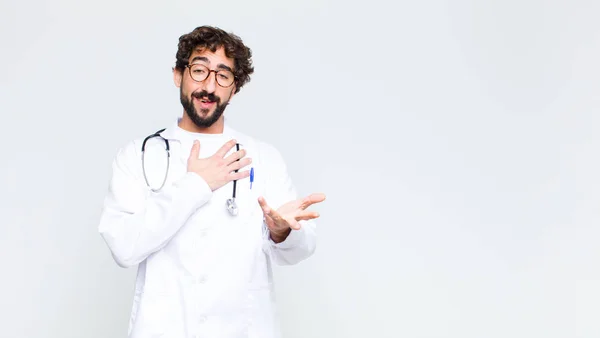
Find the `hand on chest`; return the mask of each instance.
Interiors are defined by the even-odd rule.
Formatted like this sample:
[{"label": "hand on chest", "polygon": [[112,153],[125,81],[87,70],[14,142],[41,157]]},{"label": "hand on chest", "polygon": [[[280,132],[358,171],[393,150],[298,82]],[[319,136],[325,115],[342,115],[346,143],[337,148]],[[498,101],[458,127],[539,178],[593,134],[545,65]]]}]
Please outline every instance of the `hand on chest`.
[{"label": "hand on chest", "polygon": [[[226,159],[236,152],[242,150],[245,154],[237,161],[242,161],[247,158],[253,160],[250,164],[239,169],[239,172],[246,172],[253,174],[237,180],[230,180],[222,186],[215,189],[209,202],[207,203],[196,212],[198,216],[204,224],[204,220],[214,220],[214,223],[230,224],[243,223],[254,220],[254,216],[257,212],[262,214],[257,198],[264,192],[264,182],[261,176],[262,166],[260,159],[260,155],[252,143],[247,143],[240,141],[238,145],[229,150],[222,158]],[[223,144],[212,144],[203,148],[201,143],[199,158],[204,159],[215,155],[220,149]],[[187,165],[187,156],[180,156]]]},{"label": "hand on chest", "polygon": [[[232,138],[213,138],[200,141],[200,145],[194,154],[192,150],[193,140],[172,140],[171,156],[167,160],[166,156],[159,156],[151,157],[146,163],[147,173],[151,180],[159,182],[158,178],[165,177],[165,170],[168,170],[166,186],[172,185],[188,173],[188,160],[193,157],[203,160],[202,164],[194,169],[202,177],[208,177],[203,170],[209,170],[218,165],[217,162],[226,163],[228,167],[223,167],[221,173],[223,177],[237,170],[241,173],[245,172],[249,174],[235,180],[228,178],[216,186],[212,186],[212,195],[209,201],[196,211],[193,219],[201,216],[202,222],[219,223],[238,223],[252,216],[257,212],[262,213],[257,198],[265,193],[265,177],[264,164],[255,143],[251,141],[239,140],[237,146],[233,143],[228,147],[224,145]],[[229,164],[244,164],[249,158],[252,162],[240,168],[236,167],[228,172]],[[242,157],[236,160],[233,156],[237,152]],[[150,150],[155,149],[149,146]]]}]

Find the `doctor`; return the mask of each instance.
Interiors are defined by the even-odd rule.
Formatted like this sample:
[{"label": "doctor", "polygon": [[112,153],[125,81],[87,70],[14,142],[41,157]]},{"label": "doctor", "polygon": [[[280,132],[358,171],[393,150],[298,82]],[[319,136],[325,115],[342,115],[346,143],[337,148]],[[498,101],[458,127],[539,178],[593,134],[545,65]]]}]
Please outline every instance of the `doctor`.
[{"label": "doctor", "polygon": [[[313,254],[316,245],[315,218],[319,217],[317,212],[309,210],[310,205],[324,201],[325,195],[318,193],[298,198],[281,155],[274,147],[233,129],[226,123],[223,113],[228,103],[249,79],[253,71],[250,49],[236,36],[214,27],[202,26],[180,37],[173,71],[175,85],[179,88],[183,115],[153,138],[139,137],[118,150],[112,165],[112,174],[99,225],[99,231],[117,264],[122,267],[138,267],[128,334],[131,338],[165,337],[172,338],[204,337],[217,338],[279,338],[273,295],[272,264],[292,265],[304,260]],[[143,152],[163,155],[144,157]],[[236,207],[233,213],[231,206],[232,199]]]}]

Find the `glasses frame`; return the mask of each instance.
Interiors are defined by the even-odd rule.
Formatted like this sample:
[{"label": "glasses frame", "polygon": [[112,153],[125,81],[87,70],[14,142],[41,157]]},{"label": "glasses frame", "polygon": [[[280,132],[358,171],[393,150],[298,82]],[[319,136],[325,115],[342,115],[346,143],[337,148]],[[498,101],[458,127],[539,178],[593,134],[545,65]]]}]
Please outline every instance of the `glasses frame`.
[{"label": "glasses frame", "polygon": [[[228,88],[234,85],[236,80],[236,76],[235,75],[232,71],[225,69],[213,70],[202,64],[192,63],[194,64],[188,64],[184,66],[188,69],[188,73],[189,71],[190,78],[196,82],[202,82],[209,78],[212,72],[216,73],[215,74],[215,80],[219,86],[224,88]],[[207,69],[208,71],[207,77],[200,81],[196,80],[192,74],[191,68],[194,66],[201,66]],[[223,71],[229,72],[233,75],[233,79],[232,83],[228,86],[223,86],[219,81],[217,76],[219,72]]]}]

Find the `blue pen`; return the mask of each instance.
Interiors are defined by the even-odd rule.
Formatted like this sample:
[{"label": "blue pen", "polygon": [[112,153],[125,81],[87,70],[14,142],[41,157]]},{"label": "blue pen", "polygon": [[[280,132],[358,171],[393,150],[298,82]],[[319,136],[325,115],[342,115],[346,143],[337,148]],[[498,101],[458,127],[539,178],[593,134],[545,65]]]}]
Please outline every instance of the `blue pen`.
[{"label": "blue pen", "polygon": [[252,189],[252,184],[254,180],[254,168],[252,167],[250,171],[250,189]]}]

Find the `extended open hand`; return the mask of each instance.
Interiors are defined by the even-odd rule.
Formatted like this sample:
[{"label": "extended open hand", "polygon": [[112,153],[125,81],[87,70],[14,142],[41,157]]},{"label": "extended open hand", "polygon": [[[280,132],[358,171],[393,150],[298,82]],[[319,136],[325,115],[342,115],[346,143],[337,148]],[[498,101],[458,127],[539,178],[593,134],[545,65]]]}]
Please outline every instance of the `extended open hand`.
[{"label": "extended open hand", "polygon": [[310,206],[316,203],[319,203],[325,200],[325,195],[321,193],[313,193],[306,197],[291,201],[274,210],[270,207],[262,196],[257,199],[263,211],[265,221],[271,234],[271,238],[276,242],[282,242],[292,230],[299,230],[301,226],[299,220],[307,220],[314,219],[319,217],[319,213],[313,211],[305,210]]}]

